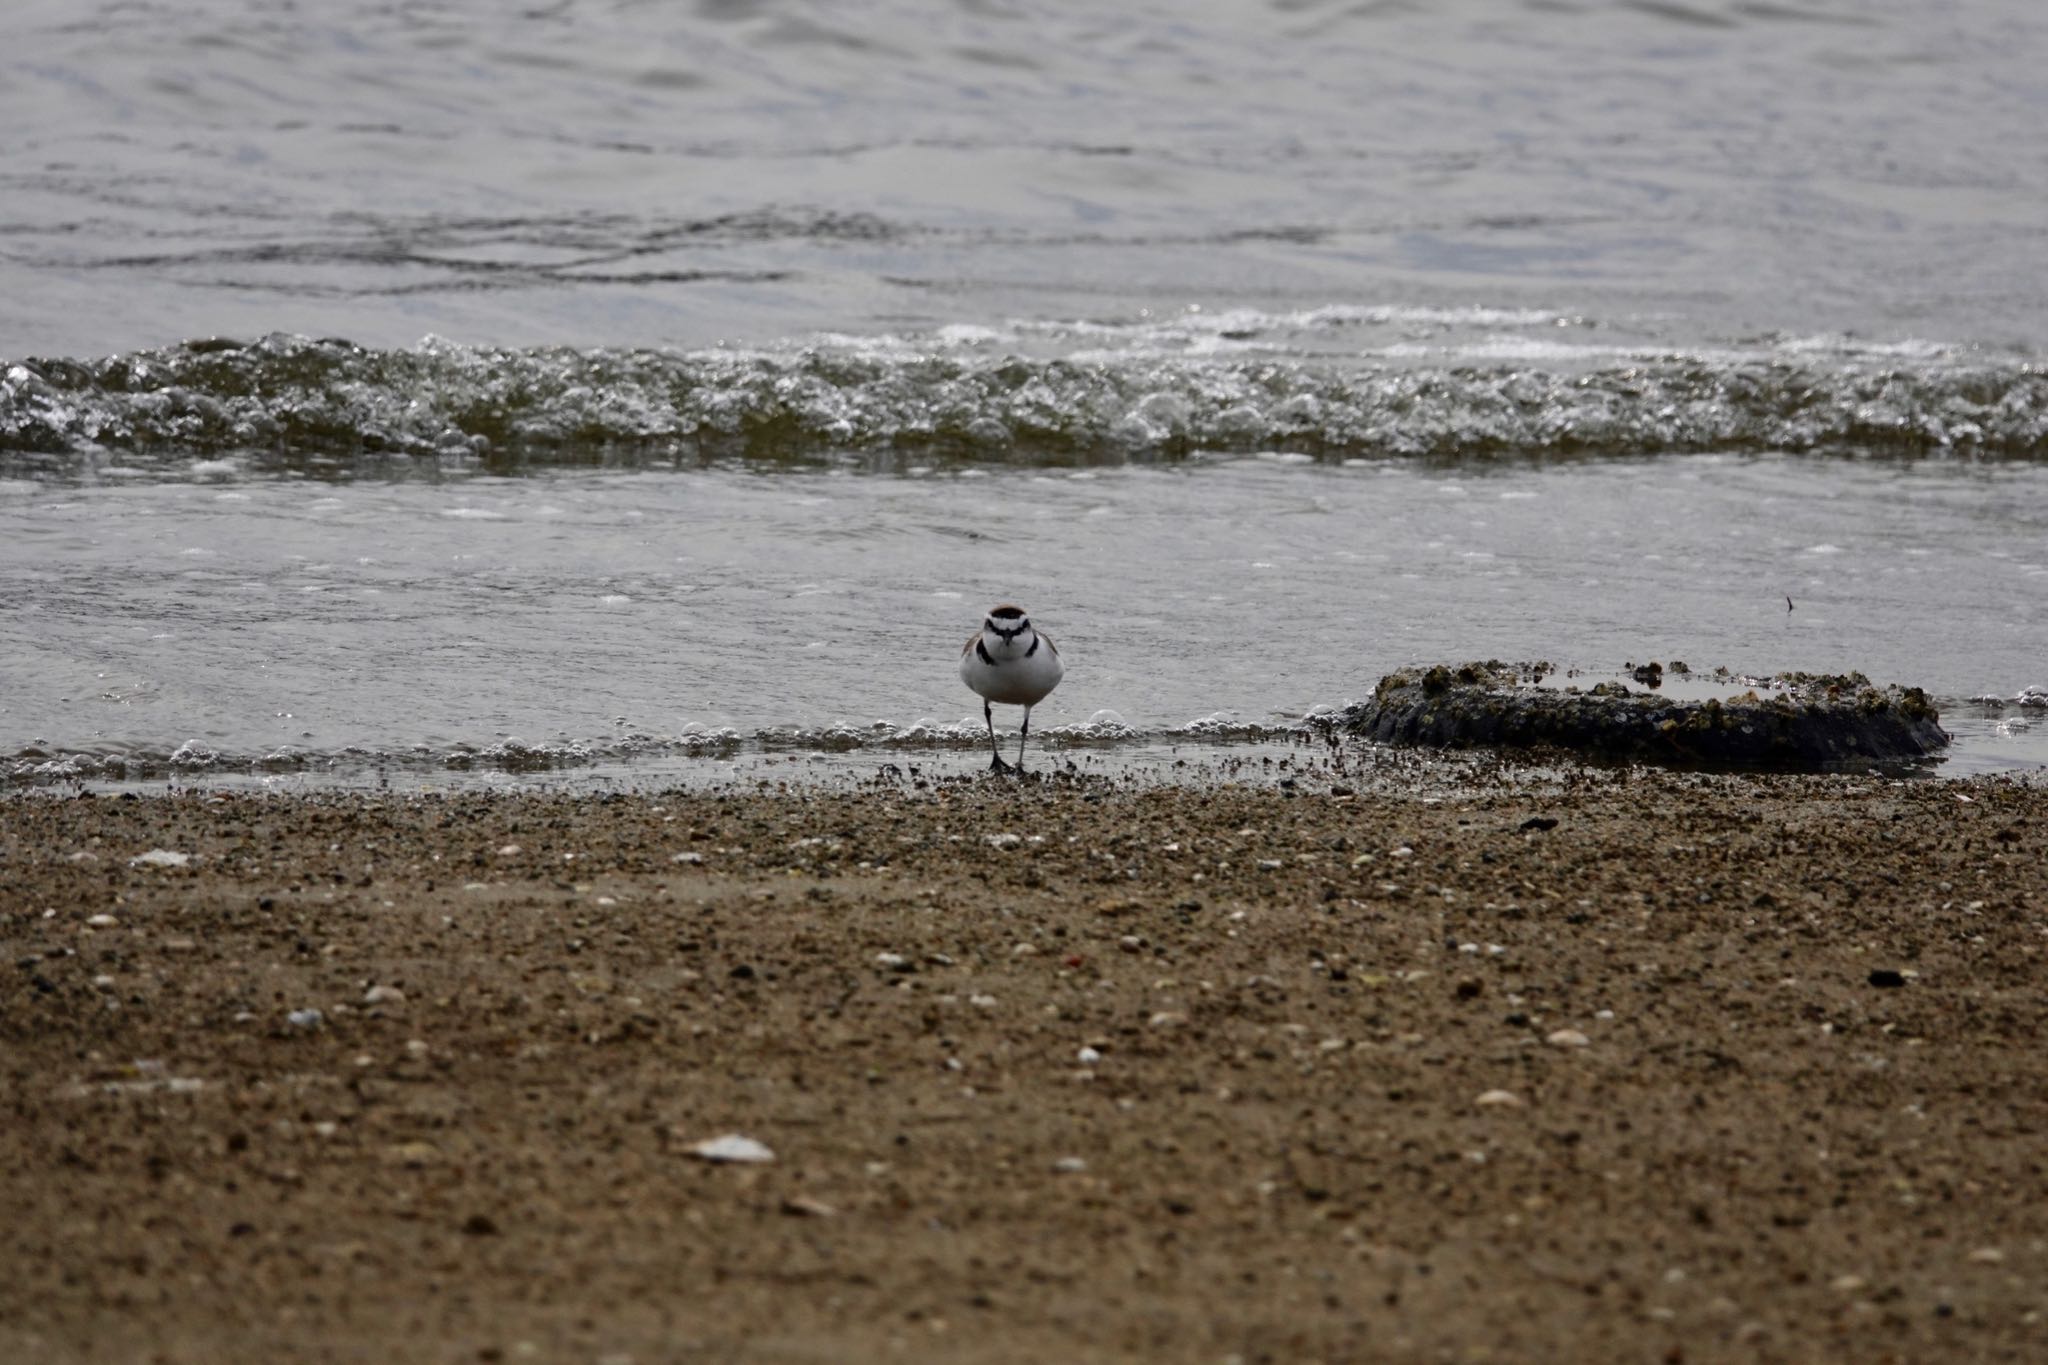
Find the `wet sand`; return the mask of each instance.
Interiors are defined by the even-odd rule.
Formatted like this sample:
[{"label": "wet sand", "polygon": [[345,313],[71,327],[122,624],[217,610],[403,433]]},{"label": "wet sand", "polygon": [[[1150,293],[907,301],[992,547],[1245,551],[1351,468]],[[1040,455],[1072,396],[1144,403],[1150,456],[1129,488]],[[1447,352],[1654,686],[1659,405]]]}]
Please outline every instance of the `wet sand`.
[{"label": "wet sand", "polygon": [[[2048,1358],[2048,791],[1995,784],[1603,774],[1542,794],[1514,786],[1438,801],[1336,791],[981,782],[813,795],[12,798],[0,803],[2,1124],[0,1360],[574,1361],[2033,1360]],[[692,1148],[730,1133],[767,1145],[772,1163],[714,1164]],[[183,867],[132,862],[155,849],[190,856]]]}]

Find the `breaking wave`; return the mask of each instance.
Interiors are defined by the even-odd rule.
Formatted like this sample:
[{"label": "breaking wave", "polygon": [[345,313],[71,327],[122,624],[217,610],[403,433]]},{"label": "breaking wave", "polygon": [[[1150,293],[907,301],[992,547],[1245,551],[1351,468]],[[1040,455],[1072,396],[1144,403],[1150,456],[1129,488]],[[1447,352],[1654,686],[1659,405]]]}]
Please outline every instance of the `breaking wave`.
[{"label": "breaking wave", "polygon": [[[470,347],[433,339],[400,351],[282,335],[247,343],[211,340],[93,360],[31,359],[0,363],[0,469],[39,478],[133,470],[191,478],[240,465],[310,467],[368,459],[438,468],[712,459],[901,461],[938,459],[1027,465],[1174,459],[1200,453],[1292,452],[1318,458],[1541,458],[1763,451],[2034,459],[2048,456],[2048,368],[2017,357],[1923,345],[1856,346],[1827,339],[1778,339],[1691,354],[1559,343],[1521,314],[1464,318],[1460,326],[1522,328],[1435,347],[1387,340],[1384,316],[1318,309],[1297,315],[1202,318],[1198,324],[1065,325],[1056,355],[1031,354],[1053,324],[958,328],[914,338],[832,338],[781,349],[693,351]],[[1374,344],[1333,351],[1331,337]]]}]

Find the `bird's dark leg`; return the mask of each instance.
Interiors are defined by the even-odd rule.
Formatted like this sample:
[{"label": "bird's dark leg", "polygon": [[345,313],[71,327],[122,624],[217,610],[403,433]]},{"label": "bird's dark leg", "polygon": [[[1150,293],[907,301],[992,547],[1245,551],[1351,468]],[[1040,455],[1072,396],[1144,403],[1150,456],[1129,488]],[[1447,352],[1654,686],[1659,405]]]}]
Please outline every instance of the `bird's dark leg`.
[{"label": "bird's dark leg", "polygon": [[1028,738],[1029,722],[1031,707],[1025,706],[1020,731],[1019,752],[1015,767],[1020,774],[1023,770],[1023,758],[1026,738]]},{"label": "bird's dark leg", "polygon": [[1010,766],[1001,758],[993,728],[992,705],[985,699],[984,704],[985,720],[988,726],[992,757],[990,770],[998,772],[1010,771]]}]

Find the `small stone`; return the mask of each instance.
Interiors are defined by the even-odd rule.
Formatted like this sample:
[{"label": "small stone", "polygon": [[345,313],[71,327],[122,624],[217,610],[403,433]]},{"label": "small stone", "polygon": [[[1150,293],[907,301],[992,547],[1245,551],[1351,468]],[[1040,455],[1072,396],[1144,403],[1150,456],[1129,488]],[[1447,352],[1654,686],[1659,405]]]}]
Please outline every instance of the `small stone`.
[{"label": "small stone", "polygon": [[1900,988],[1906,984],[1906,978],[1902,972],[1892,969],[1877,969],[1870,972],[1867,979],[1871,986],[1881,988]]},{"label": "small stone", "polygon": [[1546,1041],[1553,1045],[1563,1047],[1588,1047],[1591,1041],[1587,1035],[1575,1029],[1560,1029],[1547,1034]]},{"label": "small stone", "polygon": [[416,1168],[431,1164],[440,1159],[440,1152],[433,1144],[422,1141],[411,1141],[390,1145],[384,1152],[386,1161],[411,1168]]},{"label": "small stone", "polygon": [[799,1217],[824,1218],[835,1216],[837,1211],[834,1207],[813,1197],[799,1195],[786,1198],[782,1201],[781,1210],[785,1215]]},{"label": "small stone", "polygon": [[407,998],[403,990],[394,986],[376,985],[371,987],[365,992],[362,1001],[365,1005],[404,1004]]},{"label": "small stone", "polygon": [[776,1160],[772,1149],[754,1139],[736,1134],[729,1134],[694,1144],[689,1150],[690,1155],[702,1160],[716,1164],[764,1164]]},{"label": "small stone", "polygon": [[1076,1174],[1084,1172],[1088,1169],[1087,1163],[1084,1159],[1072,1156],[1057,1159],[1052,1165],[1052,1169],[1055,1173],[1064,1174]]},{"label": "small stone", "polygon": [[507,857],[519,855],[524,850],[518,843],[507,843],[497,850],[498,855]]},{"label": "small stone", "polygon": [[1992,1247],[1980,1247],[1969,1252],[1965,1259],[1972,1264],[1997,1265],[2004,1262],[2005,1256],[2002,1250]]},{"label": "small stone", "polygon": [[162,945],[165,951],[172,952],[187,952],[195,950],[197,945],[195,940],[185,937],[174,937],[166,940]]},{"label": "small stone", "polygon": [[1475,1098],[1475,1104],[1482,1107],[1519,1108],[1525,1107],[1525,1101],[1512,1092],[1502,1089],[1494,1089],[1484,1092]]},{"label": "small stone", "polygon": [[1077,1051],[1077,1059],[1083,1066],[1095,1066],[1102,1060],[1102,1052],[1091,1046],[1084,1046]]},{"label": "small stone", "polygon": [[111,914],[100,913],[89,917],[85,922],[88,927],[99,928],[109,928],[118,926],[119,920]]},{"label": "small stone", "polygon": [[467,1236],[491,1236],[498,1235],[500,1230],[495,1221],[485,1214],[477,1213],[469,1216],[461,1226],[461,1231]]},{"label": "small stone", "polygon": [[671,861],[678,864],[697,865],[703,864],[705,860],[702,854],[692,851],[685,851],[673,855]]},{"label": "small stone", "polygon": [[163,849],[152,849],[129,860],[131,867],[144,867],[175,868],[187,866],[191,859],[191,854]]},{"label": "small stone", "polygon": [[1868,1282],[1864,1277],[1854,1274],[1844,1274],[1834,1278],[1830,1283],[1830,1288],[1840,1293],[1854,1293],[1867,1288]]},{"label": "small stone", "polygon": [[314,1008],[308,1008],[291,1011],[286,1017],[288,1024],[294,1028],[304,1030],[316,1029],[322,1025],[324,1018],[322,1011]]},{"label": "small stone", "polygon": [[1188,1014],[1180,1011],[1159,1011],[1150,1016],[1147,1024],[1154,1029],[1167,1029],[1185,1027],[1190,1021]]}]

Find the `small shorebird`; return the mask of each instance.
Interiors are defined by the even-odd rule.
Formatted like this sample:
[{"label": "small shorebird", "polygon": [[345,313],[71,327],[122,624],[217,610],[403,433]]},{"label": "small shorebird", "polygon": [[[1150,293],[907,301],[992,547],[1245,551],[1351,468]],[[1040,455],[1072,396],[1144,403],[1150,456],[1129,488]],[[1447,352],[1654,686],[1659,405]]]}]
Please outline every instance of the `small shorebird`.
[{"label": "small shorebird", "polygon": [[989,730],[992,756],[991,771],[1009,771],[1012,767],[1001,758],[994,733],[992,703],[1023,705],[1024,711],[1016,769],[1021,772],[1031,709],[1057,687],[1064,669],[1052,640],[1035,630],[1022,608],[1005,604],[991,609],[979,631],[963,647],[959,676],[984,702],[984,714]]}]

